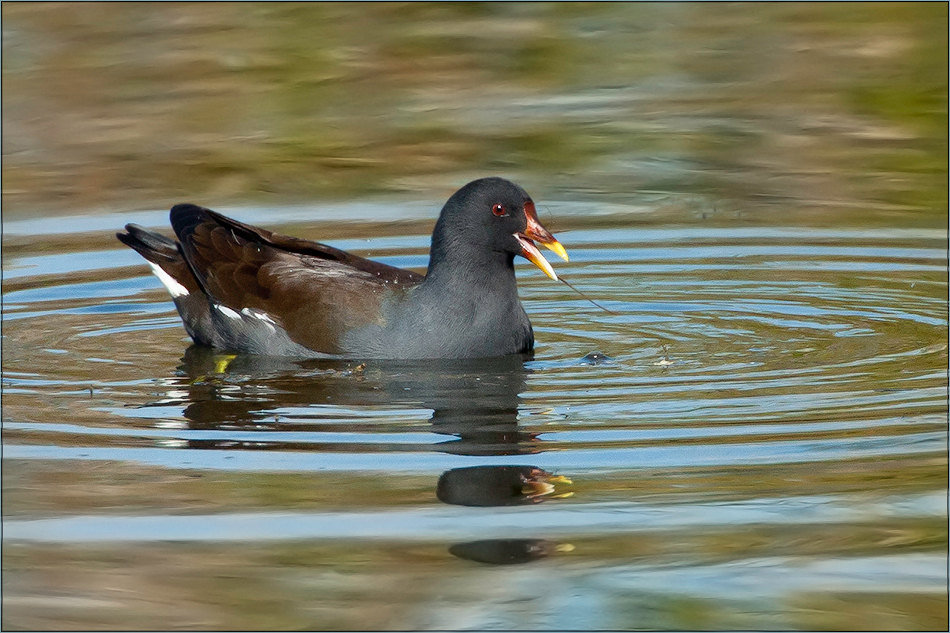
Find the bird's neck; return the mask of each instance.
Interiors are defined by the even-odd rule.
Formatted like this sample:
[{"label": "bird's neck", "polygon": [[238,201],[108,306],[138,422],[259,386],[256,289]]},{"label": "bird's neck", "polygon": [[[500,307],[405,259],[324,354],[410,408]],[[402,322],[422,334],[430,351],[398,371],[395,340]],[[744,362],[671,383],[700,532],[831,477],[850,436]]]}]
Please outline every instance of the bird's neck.
[{"label": "bird's neck", "polygon": [[514,273],[513,254],[496,251],[489,251],[482,248],[458,244],[445,248],[433,248],[430,254],[430,261],[423,285],[440,288],[446,291],[473,292],[491,291],[496,292],[518,292]]}]

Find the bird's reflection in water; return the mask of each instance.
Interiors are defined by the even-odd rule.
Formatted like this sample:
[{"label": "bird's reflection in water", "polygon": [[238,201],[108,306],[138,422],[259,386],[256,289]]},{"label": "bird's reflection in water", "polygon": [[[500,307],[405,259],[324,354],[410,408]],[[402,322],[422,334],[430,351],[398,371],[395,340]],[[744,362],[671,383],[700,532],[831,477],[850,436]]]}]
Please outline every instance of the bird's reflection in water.
[{"label": "bird's reflection in water", "polygon": [[517,564],[531,562],[544,558],[556,552],[568,552],[574,549],[571,544],[560,544],[549,540],[530,538],[518,539],[489,539],[456,544],[450,546],[449,552],[457,557],[478,562],[498,565]]},{"label": "bird's reflection in water", "polygon": [[[439,479],[436,492],[439,499],[445,503],[466,506],[489,507],[536,504],[546,500],[569,497],[574,493],[560,491],[555,484],[572,484],[571,480],[562,476],[558,476],[533,466],[474,466],[446,471]],[[536,538],[520,538],[516,539],[491,539],[453,544],[448,551],[457,557],[482,563],[504,565],[526,563],[544,558],[556,552],[572,551],[574,546]]]},{"label": "bird's reflection in water", "polygon": [[[523,431],[518,424],[518,409],[526,383],[525,355],[489,359],[415,362],[303,360],[244,355],[224,355],[202,347],[189,347],[178,371],[188,382],[177,381],[171,400],[188,402],[183,412],[190,428],[206,430],[253,429],[313,431],[313,423],[296,421],[292,415],[281,419],[277,412],[323,405],[358,407],[431,409],[430,430],[455,439],[416,448],[470,456],[528,455],[544,451],[537,433]],[[444,503],[480,507],[524,505],[568,497],[561,485],[573,483],[568,479],[529,465],[488,466],[455,468],[441,474],[435,495]],[[504,564],[532,562],[558,551],[570,551],[571,545],[533,538],[483,540],[452,545],[449,550],[454,556],[483,563]],[[222,440],[188,440],[191,448],[236,450],[244,447],[255,450],[348,451],[353,447],[343,442],[326,443]]]},{"label": "bird's reflection in water", "polygon": [[468,506],[491,507],[521,505],[538,503],[545,500],[571,496],[571,492],[558,491],[555,485],[561,483],[572,484],[571,480],[561,476],[557,476],[533,466],[476,466],[449,470],[442,474],[437,485],[437,496],[443,503]]},{"label": "bird's reflection in water", "polygon": [[[258,428],[273,428],[285,431],[313,431],[313,423],[296,421],[293,416],[279,417],[281,411],[298,408],[302,417],[310,418],[306,408],[316,405],[390,409],[432,409],[428,430],[454,438],[441,443],[418,448],[460,455],[511,455],[537,453],[543,450],[536,433],[524,432],[518,425],[519,394],[526,389],[525,356],[513,356],[474,360],[382,361],[358,362],[299,360],[247,355],[227,356],[194,345],[188,350],[178,371],[189,380],[184,385],[178,380],[171,399],[187,402],[183,413],[191,429],[216,430]],[[272,448],[282,450],[326,450],[325,446],[277,442]],[[200,448],[214,448],[213,441],[204,441]],[[252,446],[257,451],[268,447],[255,441]],[[236,448],[235,441],[226,441],[228,449]]]}]

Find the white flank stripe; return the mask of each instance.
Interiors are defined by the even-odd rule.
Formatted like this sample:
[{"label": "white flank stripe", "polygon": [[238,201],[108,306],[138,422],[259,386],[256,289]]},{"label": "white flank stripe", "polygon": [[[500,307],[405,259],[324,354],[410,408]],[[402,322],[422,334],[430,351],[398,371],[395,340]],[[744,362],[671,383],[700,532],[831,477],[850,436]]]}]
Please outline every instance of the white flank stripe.
[{"label": "white flank stripe", "polygon": [[240,312],[246,316],[252,317],[264,323],[264,324],[271,333],[276,333],[275,322],[269,315],[264,312],[250,308],[243,308]]},{"label": "white flank stripe", "polygon": [[244,315],[255,318],[270,324],[275,324],[275,322],[270,316],[263,312],[249,308],[243,308],[241,311]]},{"label": "white flank stripe", "polygon": [[229,318],[239,320],[241,319],[241,315],[235,311],[228,307],[219,304],[215,304],[215,308],[224,315]]}]

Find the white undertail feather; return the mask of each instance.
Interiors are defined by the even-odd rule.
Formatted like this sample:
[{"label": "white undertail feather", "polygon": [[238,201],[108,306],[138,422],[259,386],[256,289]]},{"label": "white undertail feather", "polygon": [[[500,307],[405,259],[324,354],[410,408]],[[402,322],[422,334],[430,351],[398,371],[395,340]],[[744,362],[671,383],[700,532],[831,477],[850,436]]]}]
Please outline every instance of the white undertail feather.
[{"label": "white undertail feather", "polygon": [[189,294],[188,290],[166,272],[158,265],[149,261],[148,263],[153,272],[173,298],[178,298]]},{"label": "white undertail feather", "polygon": [[239,313],[228,307],[220,304],[214,304],[214,307],[221,313],[229,318],[239,320],[241,319],[241,315]]}]

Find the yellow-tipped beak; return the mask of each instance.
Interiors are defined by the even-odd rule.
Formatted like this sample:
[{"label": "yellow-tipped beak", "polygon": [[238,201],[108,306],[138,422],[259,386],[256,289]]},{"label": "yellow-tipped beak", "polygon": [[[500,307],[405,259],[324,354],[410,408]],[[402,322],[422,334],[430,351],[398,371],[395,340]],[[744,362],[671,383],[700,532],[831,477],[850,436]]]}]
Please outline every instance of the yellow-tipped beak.
[{"label": "yellow-tipped beak", "polygon": [[532,240],[520,234],[514,234],[522,249],[522,255],[537,266],[540,269],[550,278],[555,281],[559,280],[553,268],[537,248]]},{"label": "yellow-tipped beak", "polygon": [[553,268],[540,252],[535,245],[535,241],[545,246],[554,252],[565,261],[569,260],[566,250],[553,236],[550,232],[541,225],[537,217],[533,202],[529,200],[525,204],[524,210],[526,218],[526,227],[523,233],[514,234],[522,248],[522,255],[537,266],[552,280],[559,281]]},{"label": "yellow-tipped beak", "polygon": [[569,257],[564,247],[559,243],[559,242],[555,241],[551,243],[541,243],[546,247],[556,253],[559,257],[565,261],[569,261]]},{"label": "yellow-tipped beak", "polygon": [[555,485],[543,482],[542,482],[533,481],[531,482],[526,482],[522,487],[521,493],[530,497],[547,495],[555,491]]}]

